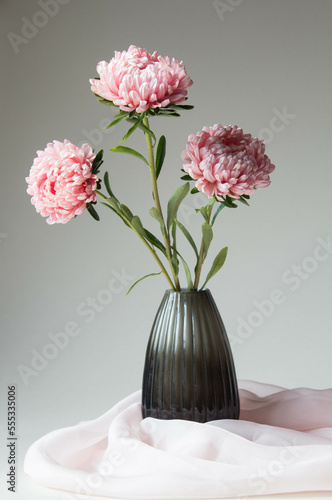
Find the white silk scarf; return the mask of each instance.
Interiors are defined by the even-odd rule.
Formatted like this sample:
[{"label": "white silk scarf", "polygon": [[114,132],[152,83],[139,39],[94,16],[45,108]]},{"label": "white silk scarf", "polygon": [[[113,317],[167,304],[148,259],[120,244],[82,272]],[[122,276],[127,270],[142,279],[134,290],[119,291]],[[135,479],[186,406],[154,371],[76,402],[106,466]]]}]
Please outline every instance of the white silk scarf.
[{"label": "white silk scarf", "polygon": [[240,420],[219,420],[203,424],[188,421],[174,420],[141,419],[141,391],[132,394],[97,419],[54,431],[41,438],[30,447],[25,458],[25,472],[44,486],[68,491],[64,498],[70,500],[80,494],[95,495],[123,499],[214,499],[309,491],[332,491],[332,389],[320,390],[301,388],[291,390],[251,381],[239,381],[241,407]]}]

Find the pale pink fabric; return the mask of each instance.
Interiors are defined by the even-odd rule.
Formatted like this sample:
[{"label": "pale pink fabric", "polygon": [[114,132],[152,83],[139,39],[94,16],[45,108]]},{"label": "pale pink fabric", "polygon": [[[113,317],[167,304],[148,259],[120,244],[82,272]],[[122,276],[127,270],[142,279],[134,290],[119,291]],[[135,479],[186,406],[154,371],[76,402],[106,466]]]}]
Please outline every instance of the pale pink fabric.
[{"label": "pale pink fabric", "polygon": [[143,499],[207,499],[279,493],[313,491],[332,491],[332,389],[316,390],[303,388],[290,390],[279,387],[248,381],[240,381],[241,417],[239,421],[223,420],[202,424],[180,420],[166,421],[141,418],[140,391],[126,398],[105,414],[95,420],[51,432],[34,443],[27,452],[25,460],[25,472],[41,484],[77,494],[99,495],[109,497]]}]

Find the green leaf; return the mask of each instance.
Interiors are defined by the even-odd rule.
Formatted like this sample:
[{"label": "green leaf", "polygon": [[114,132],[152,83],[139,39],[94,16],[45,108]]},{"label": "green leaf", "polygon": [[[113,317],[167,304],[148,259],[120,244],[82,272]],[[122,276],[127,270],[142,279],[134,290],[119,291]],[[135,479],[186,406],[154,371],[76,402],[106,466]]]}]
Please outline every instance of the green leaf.
[{"label": "green leaf", "polygon": [[189,110],[193,109],[195,107],[192,105],[173,105],[172,107],[176,109]]},{"label": "green leaf", "polygon": [[208,215],[207,208],[204,206],[200,208],[199,211],[207,222],[209,221],[209,217]]},{"label": "green leaf", "polygon": [[166,233],[166,231],[163,219],[156,207],[152,207],[149,211],[150,215],[160,223],[161,230],[163,235],[167,234]]},{"label": "green leaf", "polygon": [[145,157],[135,150],[127,147],[121,146],[117,146],[110,149],[110,152],[124,153],[127,154],[134,156],[140,159],[146,163],[149,167],[149,164]]},{"label": "green leaf", "polygon": [[244,199],[242,194],[238,200],[237,198],[237,201],[242,203],[248,206],[250,206],[248,202],[247,202],[245,198]]},{"label": "green leaf", "polygon": [[119,207],[120,211],[125,215],[125,217],[131,221],[133,217],[133,215],[129,208],[125,205],[124,204],[120,204]]},{"label": "green leaf", "polygon": [[103,162],[103,150],[100,150],[97,154],[92,164],[92,173],[94,174],[98,174],[99,170],[99,168]]},{"label": "green leaf", "polygon": [[189,189],[189,182],[188,182],[182,186],[175,191],[171,197],[168,203],[167,210],[167,229],[169,229],[177,215],[177,212],[179,207],[181,203],[188,193]]},{"label": "green leaf", "polygon": [[171,262],[174,272],[174,273],[177,278],[179,271],[179,261],[178,261],[176,253],[173,253],[171,257]]},{"label": "green leaf", "polygon": [[181,180],[189,181],[191,181],[194,179],[189,175],[187,174],[183,176],[182,175]]},{"label": "green leaf", "polygon": [[209,222],[204,222],[202,226],[202,234],[203,254],[203,259],[205,259],[207,255],[209,247],[213,238],[213,232],[211,226],[207,223]]},{"label": "green leaf", "polygon": [[202,287],[202,289],[206,286],[207,282],[221,269],[225,262],[228,250],[228,247],[224,247],[218,254],[214,260],[211,268],[204,283]]},{"label": "green leaf", "polygon": [[155,164],[156,172],[156,178],[158,179],[161,169],[162,168],[166,153],[166,139],[164,135],[162,135],[159,140],[158,142],[156,154],[156,166]]},{"label": "green leaf", "polygon": [[155,135],[152,130],[151,130],[147,127],[141,122],[140,121],[139,127],[143,132],[151,137],[153,137],[152,138],[154,142],[153,146],[154,146],[156,142],[156,138]]},{"label": "green leaf", "polygon": [[225,205],[221,202],[214,215],[211,222],[211,227],[212,227],[217,217],[222,209],[225,208]]},{"label": "green leaf", "polygon": [[107,191],[110,196],[115,198],[116,199],[111,189],[109,179],[109,173],[106,171],[104,175],[104,183]]},{"label": "green leaf", "polygon": [[121,117],[126,118],[124,117],[128,116],[128,112],[126,111],[120,110],[117,114],[113,116],[113,119],[115,119],[119,117]]},{"label": "green leaf", "polygon": [[91,203],[88,203],[86,207],[91,216],[97,221],[101,220],[100,219],[98,214]]},{"label": "green leaf", "polygon": [[198,250],[196,245],[192,237],[189,232],[184,226],[182,223],[181,223],[176,219],[175,218],[175,222],[178,226],[182,232],[189,242],[193,249],[198,260],[199,257]]},{"label": "green leaf", "polygon": [[126,226],[130,228],[131,230],[132,228],[130,226],[120,213],[111,206],[108,204],[104,202],[101,202],[101,204],[105,205],[107,207],[112,210],[115,214],[119,216]]},{"label": "green leaf", "polygon": [[107,198],[106,202],[111,206],[112,206],[117,213],[119,213],[119,203],[117,199],[115,197],[111,196],[112,197]]},{"label": "green leaf", "polygon": [[145,228],[144,229],[146,234],[146,238],[153,246],[157,248],[167,257],[167,254],[165,246],[161,243],[159,239],[157,238],[150,232]]},{"label": "green leaf", "polygon": [[161,271],[157,273],[152,273],[144,276],[138,280],[131,286],[126,294],[127,296],[131,291],[138,283],[146,278],[153,276],[156,276],[161,274],[163,272]]},{"label": "green leaf", "polygon": [[138,119],[136,119],[134,124],[127,132],[122,139],[121,142],[122,143],[129,138],[132,133],[137,129],[140,123],[140,120]]},{"label": "green leaf", "polygon": [[145,238],[146,236],[146,234],[144,228],[140,219],[138,216],[134,216],[131,221],[131,223],[134,228],[139,234]]},{"label": "green leaf", "polygon": [[195,187],[191,190],[191,194],[195,194],[199,193],[199,190]]},{"label": "green leaf", "polygon": [[226,196],[224,199],[224,202],[227,207],[232,208],[237,208],[237,206],[234,202],[234,199],[233,199],[227,195]]},{"label": "green leaf", "polygon": [[[171,262],[175,272],[175,275],[178,276],[179,270],[179,262],[176,253],[173,253],[171,257]],[[176,247],[177,247],[176,242],[176,231],[177,225],[176,227],[175,219],[172,224],[172,234],[173,244],[172,248],[177,252]]]},{"label": "green leaf", "polygon": [[194,286],[193,284],[191,275],[190,270],[188,265],[184,259],[181,255],[176,249],[172,247],[172,248],[180,258],[184,269],[187,281],[188,286],[188,290],[190,291],[194,290]]},{"label": "green leaf", "polygon": [[114,119],[113,119],[111,123],[104,128],[107,129],[108,129],[112,127],[122,121],[125,117],[125,115],[122,115],[118,117]]},{"label": "green leaf", "polygon": [[[108,101],[97,94],[95,93],[94,95],[98,98],[99,102],[108,106],[111,106],[116,107],[116,106],[112,101]],[[98,79],[100,78],[95,78]]]}]

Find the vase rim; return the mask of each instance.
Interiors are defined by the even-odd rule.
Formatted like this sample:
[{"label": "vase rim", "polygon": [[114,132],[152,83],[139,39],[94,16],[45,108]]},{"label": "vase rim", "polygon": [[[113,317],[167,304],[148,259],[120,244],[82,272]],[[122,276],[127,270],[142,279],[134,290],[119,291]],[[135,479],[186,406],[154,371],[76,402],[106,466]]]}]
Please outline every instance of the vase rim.
[{"label": "vase rim", "polygon": [[178,290],[167,289],[165,292],[165,293],[170,294],[172,293],[177,294],[199,294],[203,293],[210,292],[210,290],[206,288],[198,290],[189,290],[185,288],[181,288],[181,290],[177,291]]}]

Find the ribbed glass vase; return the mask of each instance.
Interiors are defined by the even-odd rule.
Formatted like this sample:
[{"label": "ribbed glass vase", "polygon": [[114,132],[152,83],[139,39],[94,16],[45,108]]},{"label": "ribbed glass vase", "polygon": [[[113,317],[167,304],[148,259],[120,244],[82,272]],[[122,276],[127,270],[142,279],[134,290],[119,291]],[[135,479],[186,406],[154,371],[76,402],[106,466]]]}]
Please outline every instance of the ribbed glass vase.
[{"label": "ribbed glass vase", "polygon": [[177,292],[166,290],[153,324],[147,348],[143,378],[142,405],[143,418],[150,417],[162,419],[182,419],[203,422],[220,419],[239,419],[239,400],[237,382],[233,359],[225,328],[214,300],[209,290],[189,292],[185,290]]}]

